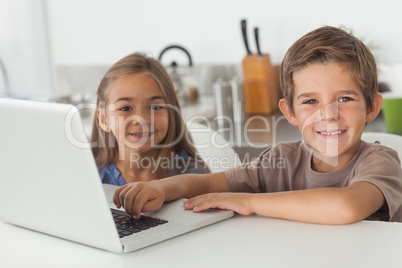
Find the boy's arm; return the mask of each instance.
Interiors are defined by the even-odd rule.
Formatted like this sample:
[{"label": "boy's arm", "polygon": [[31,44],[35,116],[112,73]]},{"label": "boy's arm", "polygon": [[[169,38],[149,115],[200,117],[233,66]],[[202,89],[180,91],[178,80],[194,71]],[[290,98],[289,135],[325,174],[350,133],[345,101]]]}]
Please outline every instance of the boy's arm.
[{"label": "boy's arm", "polygon": [[174,200],[180,198],[187,198],[212,192],[225,192],[229,191],[224,172],[219,173],[203,174],[185,174],[148,182],[139,182],[127,184],[117,189],[114,194],[113,199],[114,202],[118,208],[123,207],[127,213],[136,217],[139,218],[141,211],[153,211],[159,209],[163,202]]},{"label": "boy's arm", "polygon": [[383,194],[377,187],[370,183],[366,182],[357,182],[345,188],[326,188],[272,193],[256,194],[213,194],[205,195],[190,199],[184,206],[188,209],[193,209],[197,212],[210,208],[230,209],[242,214],[248,215],[254,213],[271,217],[281,218],[303,222],[326,224],[346,224],[356,222],[366,218],[382,207],[385,201]]},{"label": "boy's arm", "polygon": [[159,184],[162,186],[165,193],[165,201],[169,201],[174,200],[180,198],[188,198],[203,194],[217,192],[229,192],[230,190],[228,185],[226,181],[225,172],[218,172],[220,173],[198,174],[188,174],[176,176],[169,178],[158,180],[152,181]]}]

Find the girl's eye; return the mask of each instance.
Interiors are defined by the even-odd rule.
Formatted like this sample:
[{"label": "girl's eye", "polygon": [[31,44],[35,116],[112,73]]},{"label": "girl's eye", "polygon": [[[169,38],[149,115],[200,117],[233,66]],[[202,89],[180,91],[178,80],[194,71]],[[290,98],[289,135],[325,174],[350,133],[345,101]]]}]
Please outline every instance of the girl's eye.
[{"label": "girl's eye", "polygon": [[353,100],[352,98],[348,97],[342,97],[338,100],[341,102],[347,102]]},{"label": "girl's eye", "polygon": [[161,109],[164,107],[162,105],[158,104],[152,104],[150,107],[151,110],[156,110]]},{"label": "girl's eye", "polygon": [[123,107],[118,110],[125,111],[129,111],[132,109],[130,107],[126,106]]},{"label": "girl's eye", "polygon": [[311,100],[304,101],[303,104],[314,104],[318,103],[318,101],[314,99],[309,99]]}]

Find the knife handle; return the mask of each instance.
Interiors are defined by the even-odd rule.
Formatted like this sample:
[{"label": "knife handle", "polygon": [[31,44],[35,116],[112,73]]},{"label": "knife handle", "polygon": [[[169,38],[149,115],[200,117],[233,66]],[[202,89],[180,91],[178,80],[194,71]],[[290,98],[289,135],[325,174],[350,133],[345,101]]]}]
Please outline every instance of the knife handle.
[{"label": "knife handle", "polygon": [[254,28],[254,33],[255,39],[257,50],[259,56],[262,56],[261,49],[260,51],[259,36],[259,28],[257,27]]},{"label": "knife handle", "polygon": [[247,34],[247,23],[245,19],[244,19],[242,20],[241,21],[241,26],[242,34],[244,42],[247,52],[247,54],[251,54],[251,52],[249,48]]}]

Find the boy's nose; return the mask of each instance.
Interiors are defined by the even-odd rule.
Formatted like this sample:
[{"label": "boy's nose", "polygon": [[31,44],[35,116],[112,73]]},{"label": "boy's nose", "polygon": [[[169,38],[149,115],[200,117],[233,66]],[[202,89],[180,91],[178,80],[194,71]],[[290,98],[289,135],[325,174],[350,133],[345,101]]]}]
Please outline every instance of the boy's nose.
[{"label": "boy's nose", "polygon": [[320,110],[321,114],[321,120],[337,120],[339,116],[338,103],[339,102],[332,102],[332,103],[324,105]]},{"label": "boy's nose", "polygon": [[337,102],[333,102],[324,106],[320,109],[321,115],[321,120],[337,120],[339,116],[338,105],[338,103]]}]

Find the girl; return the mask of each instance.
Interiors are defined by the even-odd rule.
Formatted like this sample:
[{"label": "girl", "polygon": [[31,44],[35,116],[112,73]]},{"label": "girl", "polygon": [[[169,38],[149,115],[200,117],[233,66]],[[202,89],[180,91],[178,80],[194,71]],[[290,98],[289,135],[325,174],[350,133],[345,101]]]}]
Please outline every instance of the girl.
[{"label": "girl", "polygon": [[139,53],[135,53],[125,57],[113,65],[106,73],[100,83],[97,94],[97,108],[93,123],[91,142],[95,145],[92,149],[102,182],[120,186],[130,182],[143,181],[148,181],[185,173],[207,173],[209,169],[197,154],[186,125],[180,113],[180,107],[171,81],[166,71],[159,61]]}]

